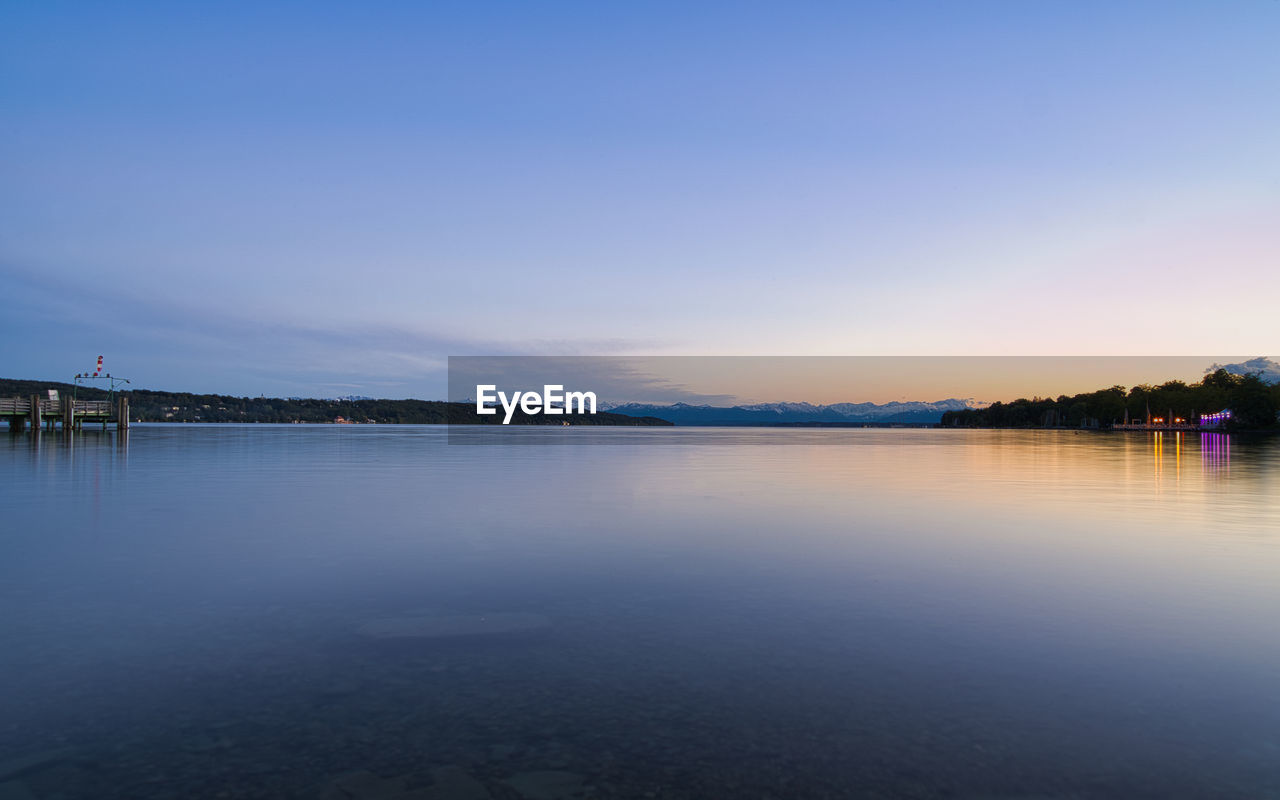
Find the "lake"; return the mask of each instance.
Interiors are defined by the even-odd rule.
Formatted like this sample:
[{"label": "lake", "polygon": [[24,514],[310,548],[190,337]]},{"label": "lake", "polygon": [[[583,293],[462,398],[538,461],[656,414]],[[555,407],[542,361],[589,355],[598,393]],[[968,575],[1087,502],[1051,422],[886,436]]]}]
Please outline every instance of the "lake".
[{"label": "lake", "polygon": [[1280,440],[1187,434],[841,429],[487,429],[481,443],[450,441],[443,427],[137,425],[124,440],[113,432],[0,436],[0,797],[488,798],[1280,798]]}]

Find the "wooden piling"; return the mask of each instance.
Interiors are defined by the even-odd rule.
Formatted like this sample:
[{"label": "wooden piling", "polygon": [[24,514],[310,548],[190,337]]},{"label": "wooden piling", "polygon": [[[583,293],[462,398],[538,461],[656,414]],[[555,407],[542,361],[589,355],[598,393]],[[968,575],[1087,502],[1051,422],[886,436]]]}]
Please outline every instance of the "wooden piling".
[{"label": "wooden piling", "polygon": [[40,398],[35,395],[31,395],[30,400],[30,404],[29,415],[33,431],[38,434],[41,428],[41,411]]},{"label": "wooden piling", "polygon": [[117,421],[117,431],[127,431],[129,427],[129,401],[127,396],[121,396],[118,398]]},{"label": "wooden piling", "polygon": [[61,397],[62,405],[62,423],[64,433],[70,433],[74,428],[74,399],[69,395]]}]

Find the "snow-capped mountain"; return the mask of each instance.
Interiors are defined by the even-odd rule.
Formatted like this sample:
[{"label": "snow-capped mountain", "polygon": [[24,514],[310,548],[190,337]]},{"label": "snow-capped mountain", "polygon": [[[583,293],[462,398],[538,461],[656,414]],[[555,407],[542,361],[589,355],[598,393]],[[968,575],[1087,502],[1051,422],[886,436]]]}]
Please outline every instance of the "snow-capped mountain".
[{"label": "snow-capped mountain", "polygon": [[601,403],[602,408],[627,415],[659,417],[679,425],[768,425],[802,423],[937,423],[945,411],[965,409],[980,405],[972,401],[953,398],[934,402],[913,401],[878,404],[867,402],[820,405],[804,402],[790,402],[751,404],[722,407],[681,403],[666,405],[631,403]]},{"label": "snow-capped mountain", "polygon": [[795,403],[771,403],[736,406],[748,410],[771,411],[777,413],[824,414],[829,412],[848,417],[865,417],[874,418],[899,414],[920,412],[941,414],[946,411],[964,409],[973,406],[970,401],[954,399],[931,402],[916,401],[900,402],[896,401],[880,405],[868,402],[860,403],[841,403],[825,405],[817,405],[805,402]]}]

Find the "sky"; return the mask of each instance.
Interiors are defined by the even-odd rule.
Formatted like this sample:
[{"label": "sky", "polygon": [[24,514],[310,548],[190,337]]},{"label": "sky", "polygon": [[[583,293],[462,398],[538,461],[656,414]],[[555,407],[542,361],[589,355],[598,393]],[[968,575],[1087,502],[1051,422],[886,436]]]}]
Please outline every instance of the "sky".
[{"label": "sky", "polygon": [[1280,2],[648,3],[0,3],[0,376],[65,380],[105,355],[107,367],[139,387],[249,395],[443,397],[449,355],[1153,355],[1280,355],[1280,55]]},{"label": "sky", "polygon": [[447,400],[475,403],[485,385],[487,397],[500,391],[514,397],[520,392],[542,392],[547,385],[560,386],[565,391],[592,392],[606,404],[641,403],[728,406],[753,403],[806,402],[819,405],[853,402],[885,403],[917,401],[962,400],[981,407],[997,400],[1081,394],[1114,386],[1159,385],[1175,379],[1191,384],[1218,367],[1238,375],[1254,374],[1271,383],[1280,382],[1280,362],[1268,358],[1207,360],[1201,356],[571,356],[465,356],[449,358]]}]

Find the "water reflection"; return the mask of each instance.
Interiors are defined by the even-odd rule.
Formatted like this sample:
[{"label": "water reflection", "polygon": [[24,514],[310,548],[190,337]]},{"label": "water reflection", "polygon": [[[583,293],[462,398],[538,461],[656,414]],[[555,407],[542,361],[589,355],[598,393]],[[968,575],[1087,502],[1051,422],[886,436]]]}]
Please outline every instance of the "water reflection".
[{"label": "water reflection", "polygon": [[1230,469],[1231,453],[1231,440],[1228,434],[1207,432],[1200,434],[1200,446],[1202,467],[1208,472],[1225,472]]},{"label": "water reflection", "polygon": [[[559,447],[448,447],[444,430],[379,426],[136,427],[130,433],[6,439],[0,450],[6,518],[0,543],[0,752],[25,758],[70,749],[75,757],[22,775],[23,792],[74,797],[359,796],[342,778],[360,770],[384,794],[437,787],[442,767],[513,800],[532,774],[550,772],[606,797],[820,796],[1005,797],[1264,797],[1279,790],[1280,648],[1268,610],[1280,606],[1279,448],[1274,440],[1006,431],[878,430],[667,430],[623,431],[554,431]],[[371,620],[431,614],[471,620],[488,612],[548,621],[540,634],[476,641],[386,643],[360,636]]]},{"label": "water reflection", "polygon": [[[1230,465],[1231,436],[1225,433],[1215,432],[1201,432],[1199,436],[1199,448],[1201,465],[1204,472],[1226,470]],[[1162,471],[1165,462],[1166,434],[1162,432],[1155,432],[1152,436],[1152,449],[1155,465],[1155,471],[1157,475]],[[1175,432],[1170,435],[1173,441],[1175,474],[1181,476],[1184,449],[1186,448],[1186,441],[1184,432]]]}]

